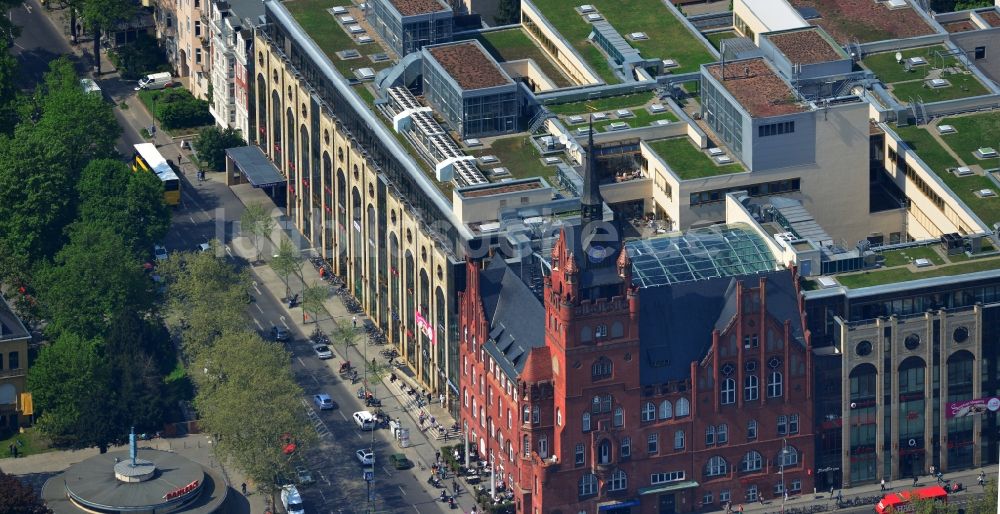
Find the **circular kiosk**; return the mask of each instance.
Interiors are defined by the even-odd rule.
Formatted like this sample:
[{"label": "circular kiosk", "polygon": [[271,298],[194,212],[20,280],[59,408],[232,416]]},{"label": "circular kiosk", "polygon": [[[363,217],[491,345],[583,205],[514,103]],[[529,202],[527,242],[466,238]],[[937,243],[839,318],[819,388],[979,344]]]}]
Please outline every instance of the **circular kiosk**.
[{"label": "circular kiosk", "polygon": [[137,456],[137,448],[97,455],[74,465],[48,480],[43,488],[42,497],[56,514],[64,514],[84,512],[113,514],[124,513],[158,514],[179,512],[205,514],[220,511],[226,497],[227,486],[221,476],[186,458],[172,452],[149,449],[142,449],[142,459]]}]

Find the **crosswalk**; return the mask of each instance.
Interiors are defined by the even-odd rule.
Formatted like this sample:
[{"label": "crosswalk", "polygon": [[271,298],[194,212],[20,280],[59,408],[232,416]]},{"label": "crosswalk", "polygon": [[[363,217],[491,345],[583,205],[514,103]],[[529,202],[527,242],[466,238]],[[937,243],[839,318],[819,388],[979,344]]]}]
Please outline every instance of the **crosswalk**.
[{"label": "crosswalk", "polygon": [[317,433],[320,439],[326,439],[328,438],[332,440],[332,435],[325,423],[319,416],[315,410],[313,409],[305,399],[300,399],[301,402],[306,411],[307,416]]}]

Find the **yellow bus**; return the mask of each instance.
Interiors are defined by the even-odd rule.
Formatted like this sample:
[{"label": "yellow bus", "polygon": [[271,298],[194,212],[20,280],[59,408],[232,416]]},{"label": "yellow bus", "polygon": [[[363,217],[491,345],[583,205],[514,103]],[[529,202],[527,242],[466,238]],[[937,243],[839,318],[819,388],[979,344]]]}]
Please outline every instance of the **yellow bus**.
[{"label": "yellow bus", "polygon": [[141,169],[145,171],[155,173],[162,183],[164,188],[164,200],[167,205],[174,206],[180,204],[180,181],[176,173],[152,143],[143,143],[134,145],[135,154],[132,163],[132,169],[137,172]]}]

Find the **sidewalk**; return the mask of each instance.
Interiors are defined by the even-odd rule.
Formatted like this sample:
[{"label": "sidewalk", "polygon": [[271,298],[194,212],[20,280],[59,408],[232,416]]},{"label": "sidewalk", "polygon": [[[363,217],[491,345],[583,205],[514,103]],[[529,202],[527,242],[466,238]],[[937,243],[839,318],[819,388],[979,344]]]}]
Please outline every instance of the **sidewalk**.
[{"label": "sidewalk", "polygon": [[[845,501],[877,496],[881,497],[896,492],[914,490],[912,478],[902,478],[886,483],[886,492],[882,491],[879,483],[861,485],[834,491],[832,499],[829,491],[820,491],[791,495],[784,504],[785,510],[822,505],[826,506],[829,512],[843,511],[851,509],[857,510],[859,506],[836,509],[838,494]],[[950,473],[945,473],[944,478],[952,483],[962,483],[963,490],[949,496],[951,503],[962,503],[982,494],[983,488],[978,485],[977,480],[980,471],[985,471],[988,482],[997,480],[998,465],[992,465]],[[763,506],[758,502],[747,502],[742,504],[744,513],[777,514],[782,511],[782,497],[773,498],[767,493]],[[928,475],[918,477],[916,489],[937,485],[935,478]],[[734,497],[732,504],[734,511],[740,503]],[[724,505],[719,505],[717,510],[724,510]]]}]

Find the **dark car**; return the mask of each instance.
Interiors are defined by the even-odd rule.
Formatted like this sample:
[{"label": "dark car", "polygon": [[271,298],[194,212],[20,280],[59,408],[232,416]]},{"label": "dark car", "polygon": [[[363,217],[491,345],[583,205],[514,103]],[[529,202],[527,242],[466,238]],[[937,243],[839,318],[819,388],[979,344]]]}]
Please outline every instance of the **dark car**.
[{"label": "dark car", "polygon": [[282,342],[287,342],[290,336],[287,328],[280,326],[276,325],[272,327],[272,336],[275,341]]}]

